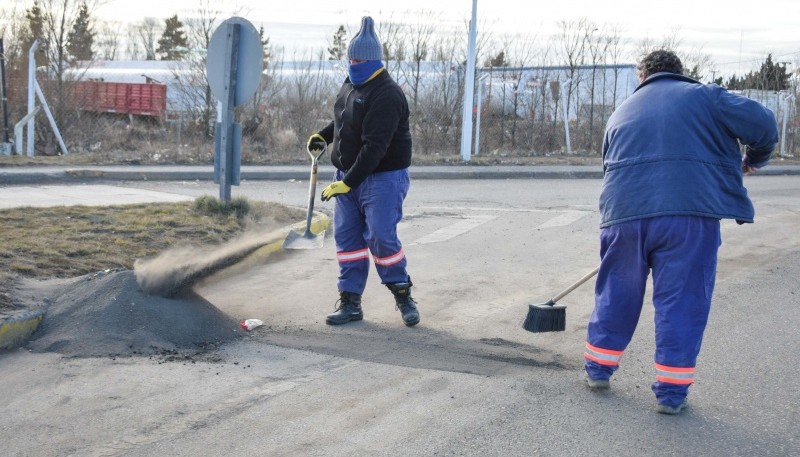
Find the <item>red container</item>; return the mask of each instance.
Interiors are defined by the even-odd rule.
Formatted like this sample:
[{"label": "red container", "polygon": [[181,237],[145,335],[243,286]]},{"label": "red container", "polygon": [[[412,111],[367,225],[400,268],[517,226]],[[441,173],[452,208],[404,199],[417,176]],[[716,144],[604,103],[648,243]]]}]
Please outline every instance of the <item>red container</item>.
[{"label": "red container", "polygon": [[166,85],[162,84],[130,83],[123,83],[92,81],[80,81],[73,84],[73,99],[79,108],[88,111],[127,114],[138,116],[148,116],[163,119],[166,113]]}]

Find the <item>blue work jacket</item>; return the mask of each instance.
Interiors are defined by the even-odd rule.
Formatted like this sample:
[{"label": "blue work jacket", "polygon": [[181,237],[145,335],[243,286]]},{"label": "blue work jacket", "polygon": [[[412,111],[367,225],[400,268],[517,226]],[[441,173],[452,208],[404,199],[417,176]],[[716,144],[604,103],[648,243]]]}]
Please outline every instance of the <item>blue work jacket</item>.
[{"label": "blue work jacket", "polygon": [[[745,97],[733,94],[715,84],[704,84],[687,77],[671,73],[655,73],[641,83],[630,97],[622,103],[609,119],[605,132],[602,152],[604,176],[600,199],[601,228],[626,221],[665,215],[689,215],[721,219],[730,218],[742,222],[753,222],[754,209],[743,183],[742,160],[758,168],[767,164],[778,140],[777,122],[773,113],[761,104]],[[745,146],[745,158],[740,150],[740,143]]]}]

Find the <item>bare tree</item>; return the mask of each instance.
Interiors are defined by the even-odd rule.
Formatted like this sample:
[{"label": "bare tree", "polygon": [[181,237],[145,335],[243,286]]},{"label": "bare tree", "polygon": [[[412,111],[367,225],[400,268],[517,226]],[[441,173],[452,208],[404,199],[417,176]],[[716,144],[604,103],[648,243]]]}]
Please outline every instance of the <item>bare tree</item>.
[{"label": "bare tree", "polygon": [[320,49],[319,53],[315,58],[307,56],[293,62],[292,77],[284,80],[282,86],[282,90],[276,97],[276,102],[286,115],[284,121],[294,137],[294,146],[300,148],[303,144],[308,135],[321,129],[333,115],[331,104],[342,79],[335,73],[329,71],[334,64],[325,58],[324,50]]},{"label": "bare tree", "polygon": [[556,47],[552,39],[546,41],[535,52],[534,57],[535,72],[530,76],[529,83],[531,87],[531,96],[534,100],[531,105],[531,114],[533,118],[530,123],[531,135],[530,144],[534,145],[534,152],[545,152],[557,149],[558,139],[556,134],[558,109],[558,94],[552,92],[550,83],[559,77],[557,71],[551,68],[555,64]]},{"label": "bare tree", "polygon": [[635,61],[639,61],[645,56],[651,52],[658,49],[666,49],[671,50],[677,53],[681,59],[684,67],[684,74],[689,77],[700,80],[702,76],[709,68],[713,68],[713,61],[710,55],[704,51],[701,46],[693,46],[687,47],[683,45],[684,41],[680,36],[680,28],[673,28],[659,40],[655,40],[648,37],[638,42],[634,54]]},{"label": "bare tree", "polygon": [[[54,112],[55,121],[62,131],[68,131],[70,124],[77,119],[67,111],[70,106],[69,99],[69,93],[65,79],[65,72],[69,66],[68,38],[81,9],[85,5],[85,13],[89,16],[94,9],[97,2],[85,2],[81,0],[43,0],[35,5],[40,5],[40,14],[42,29],[42,50],[45,55],[51,80],[46,82],[42,82],[42,90],[47,93]],[[45,138],[47,142],[46,148],[48,153],[55,152],[54,140],[53,136],[48,134]]]},{"label": "bare tree", "polygon": [[[569,81],[567,88],[566,100],[561,100],[563,108],[565,111],[565,117],[569,119],[570,108],[573,98],[573,94],[579,94],[582,74],[578,68],[585,63],[588,39],[589,35],[596,29],[594,23],[585,18],[580,19],[571,21],[560,21],[558,25],[560,29],[558,37],[561,47],[561,55],[562,61],[566,63],[566,77]],[[579,113],[575,112],[576,119],[579,119]]]},{"label": "bare tree", "polygon": [[404,80],[408,83],[411,94],[411,99],[412,111],[416,111],[419,99],[420,85],[422,82],[422,66],[430,54],[436,25],[441,20],[441,14],[431,11],[420,11],[417,16],[417,21],[407,27],[403,31],[405,36],[399,37],[399,42],[407,44],[408,52],[407,56],[410,57],[410,67],[403,67],[404,70],[410,70],[404,72]]},{"label": "bare tree", "polygon": [[673,28],[658,40],[648,36],[642,39],[638,42],[633,50],[633,57],[637,62],[651,52],[658,49],[669,49],[677,52],[683,42],[679,37],[679,28]]},{"label": "bare tree", "polygon": [[460,137],[458,131],[460,115],[460,108],[463,98],[463,71],[459,71],[462,63],[454,57],[464,50],[460,50],[463,43],[454,35],[449,35],[437,40],[431,51],[432,58],[430,72],[430,83],[425,86],[425,95],[419,99],[414,121],[414,138],[416,150],[423,154],[430,154],[436,151],[446,151],[455,152],[454,145]]},{"label": "bare tree", "polygon": [[387,69],[390,73],[395,74],[397,71],[400,63],[405,60],[405,45],[403,39],[405,32],[406,25],[399,21],[395,21],[392,14],[388,18],[377,23],[377,28],[376,32],[381,40],[384,61]]},{"label": "bare tree", "polygon": [[[511,104],[513,117],[510,131],[511,149],[517,149],[517,132],[521,115],[526,121],[532,118],[531,113],[535,113],[535,99],[531,97],[532,93],[527,86],[527,78],[529,74],[522,69],[533,64],[538,51],[534,44],[536,40],[536,35],[528,35],[524,37],[509,37],[507,46],[510,65],[517,69],[511,72],[509,81],[513,81],[513,89]],[[529,144],[534,144],[532,137]]]},{"label": "bare tree", "polygon": [[[589,91],[590,91],[589,118],[588,136],[586,144],[586,149],[591,153],[595,153],[599,151],[599,147],[595,140],[595,107],[598,66],[603,66],[608,51],[607,47],[609,43],[604,34],[593,32],[599,29],[595,28],[589,35],[588,40],[588,45],[592,68]],[[605,69],[603,69],[601,74],[605,75]]]},{"label": "bare tree", "polygon": [[[623,40],[623,31],[619,26],[615,25],[606,26],[604,36],[606,40],[606,58],[609,63],[614,66],[611,92],[612,103],[611,104],[611,111],[615,110],[618,98],[619,82],[619,78],[621,71],[619,67],[622,62],[626,41]],[[604,88],[603,93],[605,97],[607,90],[606,85],[606,81],[604,78]],[[603,105],[606,104],[604,99]]]},{"label": "bare tree", "polygon": [[[215,105],[215,101],[212,95],[210,86],[207,80],[206,71],[206,65],[207,57],[205,53],[190,53],[185,60],[188,62],[193,74],[191,83],[185,89],[193,92],[193,99],[201,100],[203,108],[199,115],[198,124],[206,137],[213,136]],[[192,49],[208,49],[214,32],[218,23],[218,18],[222,15],[222,11],[215,5],[219,5],[209,0],[202,0],[192,16],[185,21],[188,40]]]},{"label": "bare tree", "polygon": [[0,8],[0,34],[4,39],[4,47],[6,63],[6,70],[9,74],[15,72],[25,67],[27,49],[25,49],[27,27],[24,10],[19,6],[19,2],[15,1],[11,7],[7,4]]},{"label": "bare tree", "polygon": [[144,60],[156,60],[157,41],[161,34],[162,28],[162,22],[153,17],[146,17],[137,25],[134,28],[137,40],[136,41],[141,47],[144,53]]},{"label": "bare tree", "polygon": [[121,39],[120,37],[122,28],[120,23],[103,21],[98,24],[96,40],[97,56],[103,60],[115,60],[118,56]]}]

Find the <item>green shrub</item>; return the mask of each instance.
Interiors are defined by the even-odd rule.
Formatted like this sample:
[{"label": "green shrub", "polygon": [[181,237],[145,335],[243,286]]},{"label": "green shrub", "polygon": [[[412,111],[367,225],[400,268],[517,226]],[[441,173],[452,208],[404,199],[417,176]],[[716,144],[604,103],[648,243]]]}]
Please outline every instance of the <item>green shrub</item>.
[{"label": "green shrub", "polygon": [[211,216],[228,216],[232,214],[239,220],[250,213],[251,207],[249,202],[246,197],[236,197],[227,202],[221,200],[212,196],[205,195],[197,198],[194,203],[194,210],[201,214]]}]

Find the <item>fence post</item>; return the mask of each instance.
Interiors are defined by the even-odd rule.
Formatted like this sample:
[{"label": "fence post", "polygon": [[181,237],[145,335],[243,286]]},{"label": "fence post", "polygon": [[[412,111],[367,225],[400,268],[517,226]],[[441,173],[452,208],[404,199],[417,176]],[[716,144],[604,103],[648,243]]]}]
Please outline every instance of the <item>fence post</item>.
[{"label": "fence post", "polygon": [[571,146],[569,126],[569,122],[568,103],[569,103],[567,89],[568,91],[568,85],[571,84],[571,78],[566,80],[564,84],[561,84],[562,111],[564,116],[565,134],[566,150],[568,155],[572,153]]},{"label": "fence post", "polygon": [[[40,40],[36,37],[28,53],[29,62],[28,75],[28,114],[34,113],[35,107],[35,89],[36,79],[35,74],[36,70],[35,53],[39,46]],[[34,157],[35,127],[35,115],[28,118],[27,133],[27,153],[28,157]]]},{"label": "fence post", "polygon": [[794,94],[788,94],[783,98],[778,97],[779,103],[782,102],[782,129],[781,136],[780,155],[781,159],[788,157],[794,157],[791,155],[786,155],[785,151],[786,147],[786,139],[787,129],[788,113],[790,105],[790,101],[794,99]]},{"label": "fence post", "polygon": [[0,36],[0,78],[0,94],[2,97],[3,123],[3,148],[7,144],[9,144],[9,127],[7,98],[7,91],[5,61],[5,55],[3,38]]}]

